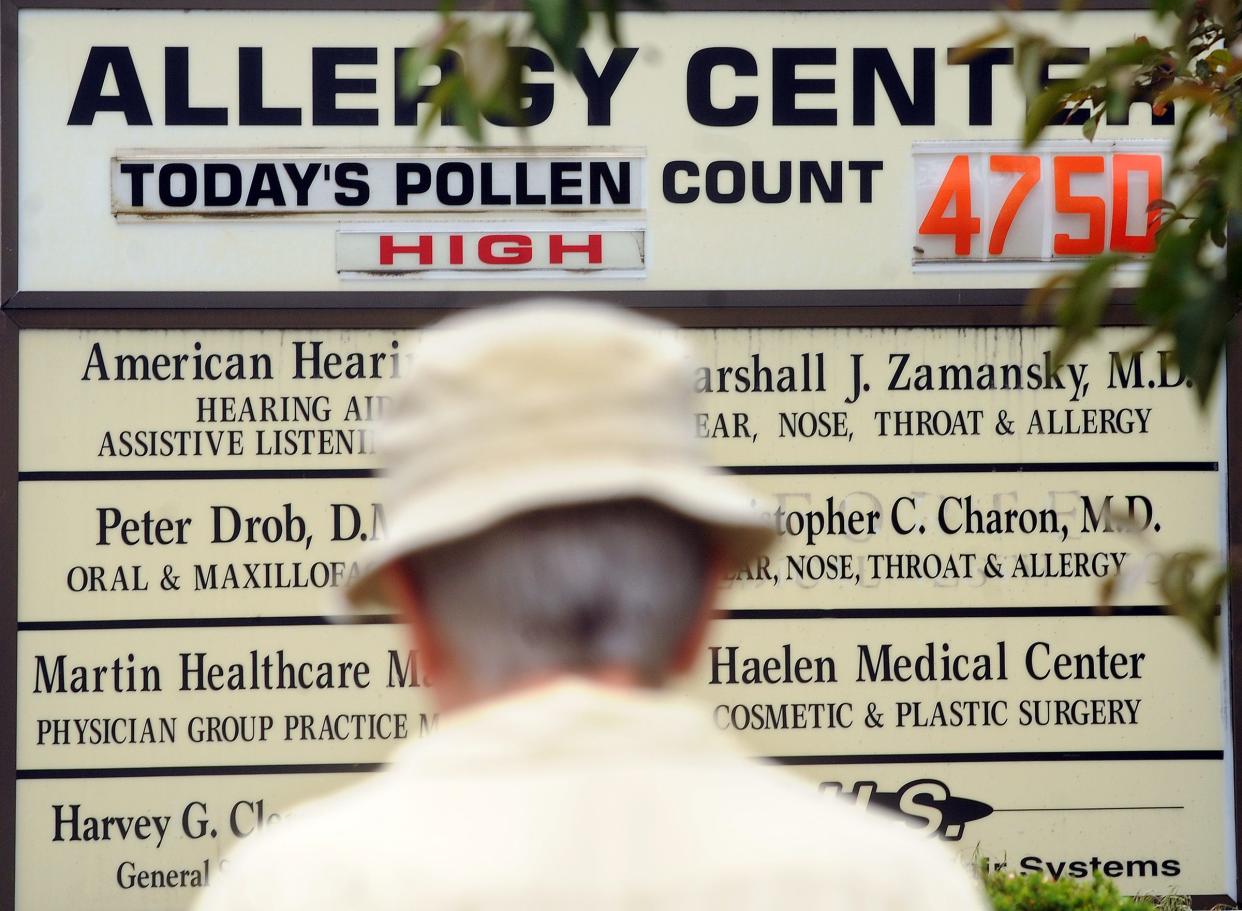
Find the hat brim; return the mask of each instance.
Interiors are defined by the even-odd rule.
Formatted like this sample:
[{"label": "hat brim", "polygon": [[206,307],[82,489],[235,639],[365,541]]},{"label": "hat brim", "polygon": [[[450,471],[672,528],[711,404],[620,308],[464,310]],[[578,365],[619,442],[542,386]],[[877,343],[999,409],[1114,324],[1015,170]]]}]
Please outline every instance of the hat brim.
[{"label": "hat brim", "polygon": [[387,517],[385,538],[366,543],[359,554],[359,563],[366,568],[344,591],[347,606],[352,609],[389,608],[383,587],[378,584],[382,568],[398,558],[479,533],[521,513],[558,507],[623,499],[648,499],[704,526],[727,559],[740,564],[764,553],[776,536],[766,501],[724,471],[695,465],[645,464],[626,461],[609,464],[594,460],[587,464],[549,462],[487,478],[487,496],[480,496],[479,485],[447,482],[421,494],[404,498],[395,512]]}]

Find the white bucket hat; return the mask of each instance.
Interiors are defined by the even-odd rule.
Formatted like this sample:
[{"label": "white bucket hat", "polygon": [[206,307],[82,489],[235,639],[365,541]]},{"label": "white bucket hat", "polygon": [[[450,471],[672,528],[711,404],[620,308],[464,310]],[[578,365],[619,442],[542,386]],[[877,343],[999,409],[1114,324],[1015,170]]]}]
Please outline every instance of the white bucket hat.
[{"label": "white bucket hat", "polygon": [[762,553],[775,537],[767,502],[732,476],[708,464],[706,449],[693,430],[691,367],[688,352],[666,324],[596,302],[556,300],[505,305],[455,315],[428,329],[413,352],[410,369],[392,400],[377,439],[386,466],[386,535],[365,545],[359,557],[366,570],[345,592],[351,606],[360,607],[384,603],[376,580],[381,567],[399,557],[475,534],[518,514],[553,507],[631,498],[649,499],[706,526],[728,557],[740,563]]}]

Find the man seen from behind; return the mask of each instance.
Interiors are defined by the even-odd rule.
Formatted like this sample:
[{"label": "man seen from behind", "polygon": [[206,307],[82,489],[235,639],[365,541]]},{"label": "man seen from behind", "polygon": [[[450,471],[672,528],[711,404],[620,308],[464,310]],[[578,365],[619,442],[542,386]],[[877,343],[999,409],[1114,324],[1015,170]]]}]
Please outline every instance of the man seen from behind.
[{"label": "man seen from behind", "polygon": [[[399,748],[387,769],[336,795],[294,809],[287,820],[243,844],[199,904],[200,911],[401,911],[417,909],[839,909],[845,911],[983,911],[976,885],[945,849],[890,820],[835,801],[786,771],[751,760],[711,722],[710,710],[665,689],[703,656],[704,634],[725,571],[766,549],[773,535],[763,501],[733,477],[711,466],[693,431],[689,358],[670,327],[602,304],[524,304],[453,316],[425,334],[390,409],[383,438],[388,467],[387,536],[370,544],[370,570],[348,593],[357,606],[386,602],[408,626],[442,714],[438,732]],[[849,752],[848,732],[829,732],[838,752]]]}]

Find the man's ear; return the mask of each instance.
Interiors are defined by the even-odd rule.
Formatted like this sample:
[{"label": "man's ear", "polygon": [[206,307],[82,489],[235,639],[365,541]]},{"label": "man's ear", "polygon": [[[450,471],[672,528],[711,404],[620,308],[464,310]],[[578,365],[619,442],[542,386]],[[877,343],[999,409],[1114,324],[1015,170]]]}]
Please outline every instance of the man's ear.
[{"label": "man's ear", "polygon": [[412,634],[415,644],[419,647],[421,661],[429,677],[434,679],[440,676],[445,667],[445,654],[441,643],[427,615],[415,580],[407,567],[399,560],[388,563],[381,568],[379,580],[389,604],[393,605]]},{"label": "man's ear", "polygon": [[718,548],[712,551],[704,577],[704,583],[701,602],[694,618],[684,637],[673,653],[670,669],[675,675],[688,672],[695,664],[706,635],[706,631],[720,598],[721,583],[728,566],[728,561],[723,552]]}]

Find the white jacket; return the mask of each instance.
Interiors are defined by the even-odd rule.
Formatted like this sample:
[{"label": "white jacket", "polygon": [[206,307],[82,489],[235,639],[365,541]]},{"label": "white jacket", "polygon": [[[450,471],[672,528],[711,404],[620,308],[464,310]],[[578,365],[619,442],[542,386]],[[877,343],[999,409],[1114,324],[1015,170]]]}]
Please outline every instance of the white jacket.
[{"label": "white jacket", "polygon": [[985,905],[972,878],[944,847],[907,831],[899,822],[854,809],[781,770],[748,760],[715,728],[702,708],[675,695],[611,688],[565,680],[444,718],[435,735],[402,748],[389,768],[360,785],[299,808],[287,820],[244,843],[198,904],[198,911],[387,911],[414,909],[593,909],[632,908],[705,909],[798,908],[893,911],[982,911]]}]

